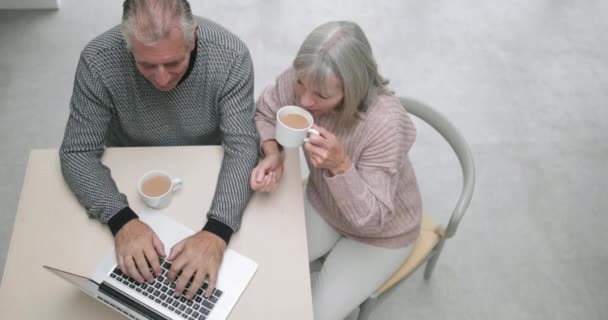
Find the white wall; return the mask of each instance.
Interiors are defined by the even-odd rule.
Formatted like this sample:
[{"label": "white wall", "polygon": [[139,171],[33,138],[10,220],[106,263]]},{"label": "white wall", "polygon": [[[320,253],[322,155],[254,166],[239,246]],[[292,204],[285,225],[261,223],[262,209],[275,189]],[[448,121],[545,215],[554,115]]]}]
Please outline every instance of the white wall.
[{"label": "white wall", "polygon": [[0,0],[0,9],[58,9],[60,4],[60,0]]}]

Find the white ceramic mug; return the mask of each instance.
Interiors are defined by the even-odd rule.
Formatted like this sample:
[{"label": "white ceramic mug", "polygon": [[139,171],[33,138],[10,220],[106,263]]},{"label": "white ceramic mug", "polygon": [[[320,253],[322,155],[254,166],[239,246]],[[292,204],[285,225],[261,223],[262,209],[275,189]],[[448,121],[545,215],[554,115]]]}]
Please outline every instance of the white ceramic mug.
[{"label": "white ceramic mug", "polygon": [[[157,170],[153,170],[148,172],[141,177],[138,183],[138,191],[143,200],[145,204],[152,208],[157,209],[164,208],[171,202],[172,196],[174,192],[181,188],[182,184],[182,180],[178,178],[172,178],[168,173],[161,171]],[[155,177],[162,177],[170,181],[170,186],[161,195],[152,196],[145,194],[142,189],[144,183]]]},{"label": "white ceramic mug", "polygon": [[[279,144],[286,148],[296,148],[300,146],[305,142],[308,141],[308,136],[310,133],[319,134],[318,130],[312,129],[314,121],[313,116],[306,110],[297,106],[284,106],[277,111],[276,118],[276,125],[275,138]],[[284,124],[281,120],[281,118],[289,114],[293,114],[302,116],[308,121],[308,127],[299,129],[290,127]]]}]

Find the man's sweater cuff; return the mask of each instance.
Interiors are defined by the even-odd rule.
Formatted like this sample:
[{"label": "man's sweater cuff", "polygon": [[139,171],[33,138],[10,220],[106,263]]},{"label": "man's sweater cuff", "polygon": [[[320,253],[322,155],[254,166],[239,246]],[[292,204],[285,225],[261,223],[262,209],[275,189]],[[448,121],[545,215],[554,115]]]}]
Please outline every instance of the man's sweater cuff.
[{"label": "man's sweater cuff", "polygon": [[228,244],[230,239],[233,232],[233,230],[225,224],[217,220],[213,219],[208,219],[208,220],[203,229],[203,231],[207,231],[212,233],[216,235],[225,241],[226,244]]},{"label": "man's sweater cuff", "polygon": [[113,216],[107,223],[113,235],[115,236],[123,226],[133,219],[137,219],[138,217],[136,213],[129,207],[125,207]]}]

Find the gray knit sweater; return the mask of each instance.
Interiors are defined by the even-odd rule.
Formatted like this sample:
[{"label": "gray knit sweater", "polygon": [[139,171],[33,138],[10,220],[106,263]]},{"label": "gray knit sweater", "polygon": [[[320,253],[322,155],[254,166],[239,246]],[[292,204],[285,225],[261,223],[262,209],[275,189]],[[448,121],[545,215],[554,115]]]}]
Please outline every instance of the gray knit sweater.
[{"label": "gray knit sweater", "polygon": [[60,153],[62,172],[67,183],[90,216],[106,224],[117,213],[128,207],[127,197],[119,192],[109,170],[100,160],[106,146],[138,146],[223,145],[225,152],[214,198],[208,216],[235,231],[239,228],[242,215],[251,194],[249,183],[250,174],[258,159],[258,140],[254,122],[253,81],[253,68],[248,50],[243,42],[220,26],[206,19],[196,17],[199,27],[194,57],[187,75],[177,87],[167,92],[160,92],[137,71],[132,54],[126,47],[118,25],[91,41],[82,52],[76,72],[73,93],[70,104],[70,112]]}]

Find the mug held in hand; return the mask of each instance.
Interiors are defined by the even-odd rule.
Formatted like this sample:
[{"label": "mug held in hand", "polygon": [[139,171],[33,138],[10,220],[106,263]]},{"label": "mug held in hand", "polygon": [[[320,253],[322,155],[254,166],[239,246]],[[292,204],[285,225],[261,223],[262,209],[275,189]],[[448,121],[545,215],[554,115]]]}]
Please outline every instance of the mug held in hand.
[{"label": "mug held in hand", "polygon": [[283,106],[277,113],[275,138],[279,144],[286,148],[296,148],[300,146],[305,142],[309,141],[308,136],[310,133],[319,134],[318,130],[312,129],[314,121],[312,115],[306,110],[297,106]]}]

